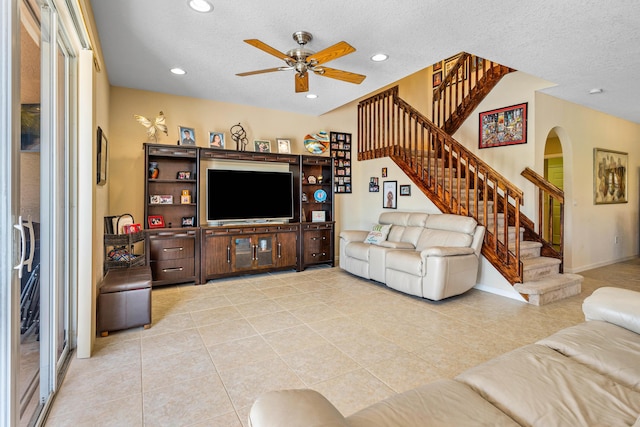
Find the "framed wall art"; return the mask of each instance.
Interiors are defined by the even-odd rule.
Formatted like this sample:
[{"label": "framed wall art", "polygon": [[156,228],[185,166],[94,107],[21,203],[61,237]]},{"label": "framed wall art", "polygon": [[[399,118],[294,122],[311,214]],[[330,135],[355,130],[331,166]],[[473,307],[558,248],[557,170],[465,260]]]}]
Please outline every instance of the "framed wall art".
[{"label": "framed wall art", "polygon": [[594,148],[594,204],[602,204],[627,203],[628,175],[628,153],[598,148]]},{"label": "framed wall art", "polygon": [[400,185],[400,196],[410,196],[411,194],[411,185]]},{"label": "framed wall art", "polygon": [[97,185],[105,185],[107,180],[107,161],[108,157],[107,146],[107,139],[102,130],[100,126],[97,129],[97,159],[96,163],[97,169]]},{"label": "framed wall art", "polygon": [[527,103],[523,103],[494,110],[483,112],[479,114],[479,149],[503,146],[521,144],[527,143]]},{"label": "framed wall art", "polygon": [[383,208],[392,209],[397,209],[397,181],[383,181]]},{"label": "framed wall art", "polygon": [[338,132],[330,132],[330,155],[333,159],[334,173],[334,193],[352,193],[351,178],[351,160],[352,136],[350,133]]}]

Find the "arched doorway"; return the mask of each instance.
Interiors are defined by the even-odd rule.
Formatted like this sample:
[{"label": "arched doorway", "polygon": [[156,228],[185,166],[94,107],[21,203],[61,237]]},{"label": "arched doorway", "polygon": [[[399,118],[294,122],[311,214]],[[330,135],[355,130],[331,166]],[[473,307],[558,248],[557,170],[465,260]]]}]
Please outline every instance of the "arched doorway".
[{"label": "arched doorway", "polygon": [[[553,128],[547,136],[545,144],[544,155],[544,178],[560,189],[564,191],[564,167],[562,145],[560,139]],[[561,227],[560,225],[561,217],[560,204],[554,203],[550,210],[549,201],[545,199],[543,209],[543,237],[554,245],[559,247],[561,243]]]}]

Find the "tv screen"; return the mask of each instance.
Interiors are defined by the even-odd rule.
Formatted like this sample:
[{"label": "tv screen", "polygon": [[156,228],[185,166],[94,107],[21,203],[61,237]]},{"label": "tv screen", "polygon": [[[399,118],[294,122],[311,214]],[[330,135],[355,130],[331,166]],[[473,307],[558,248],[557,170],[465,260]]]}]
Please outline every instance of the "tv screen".
[{"label": "tv screen", "polygon": [[281,172],[211,169],[207,169],[206,193],[207,199],[207,221],[213,222],[226,221],[285,219],[293,219],[293,176],[291,172]]}]

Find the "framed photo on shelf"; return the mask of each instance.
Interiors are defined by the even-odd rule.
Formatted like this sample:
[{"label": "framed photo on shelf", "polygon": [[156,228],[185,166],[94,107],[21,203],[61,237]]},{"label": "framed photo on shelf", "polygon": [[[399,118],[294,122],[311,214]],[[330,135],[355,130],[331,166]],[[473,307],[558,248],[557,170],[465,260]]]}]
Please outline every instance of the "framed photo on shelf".
[{"label": "framed photo on shelf", "polygon": [[527,103],[524,103],[498,109],[482,112],[479,115],[479,149],[520,144],[527,144]]},{"label": "framed photo on shelf", "polygon": [[177,177],[175,177],[179,180],[188,180],[192,179],[191,176],[191,171],[178,171],[177,173]]},{"label": "framed photo on shelf", "polygon": [[289,154],[291,153],[290,140],[286,139],[278,138],[276,138],[277,147],[278,149],[278,153]]},{"label": "framed photo on shelf", "polygon": [[593,172],[594,180],[594,204],[604,204],[627,203],[628,179],[628,170],[629,164],[628,153],[598,148],[594,148],[594,168]]},{"label": "framed photo on shelf", "polygon": [[147,219],[149,228],[164,228],[165,226],[164,217],[161,215],[149,215]]},{"label": "framed photo on shelf", "polygon": [[195,217],[191,216],[189,217],[182,217],[181,222],[181,226],[184,227],[193,227],[195,224]]},{"label": "framed photo on shelf", "polygon": [[411,194],[411,186],[409,185],[400,185],[400,196],[410,196]]},{"label": "framed photo on shelf", "polygon": [[209,147],[212,148],[224,148],[225,141],[225,137],[224,133],[220,132],[209,132]]},{"label": "framed photo on shelf", "polygon": [[392,209],[397,209],[397,181],[383,181],[383,208]]},{"label": "framed photo on shelf", "polygon": [[268,140],[254,140],[254,150],[255,152],[259,152],[270,153],[271,151],[271,142]]},{"label": "framed photo on shelf", "polygon": [[178,145],[196,145],[196,140],[195,133],[194,129],[189,127],[179,126],[179,136]]},{"label": "framed photo on shelf", "polygon": [[173,204],[173,196],[171,195],[151,195],[150,198],[150,204]]}]

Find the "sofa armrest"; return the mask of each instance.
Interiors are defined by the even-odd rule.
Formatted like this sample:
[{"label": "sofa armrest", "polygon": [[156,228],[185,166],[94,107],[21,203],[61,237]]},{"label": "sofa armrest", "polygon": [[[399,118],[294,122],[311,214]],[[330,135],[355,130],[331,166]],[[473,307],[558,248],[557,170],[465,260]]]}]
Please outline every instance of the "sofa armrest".
[{"label": "sofa armrest", "polygon": [[368,231],[356,230],[345,230],[340,232],[340,239],[347,243],[353,241],[363,242],[367,237],[369,233]]},{"label": "sofa armrest", "polygon": [[630,290],[621,288],[609,287],[602,287],[594,291],[591,296],[587,297],[584,301],[582,306],[586,321],[595,320],[608,322],[640,334],[640,292]]},{"label": "sofa armrest", "polygon": [[432,256],[444,257],[447,256],[456,256],[474,254],[475,252],[473,248],[469,247],[451,247],[433,246],[425,249],[421,251],[421,256],[424,258]]},{"label": "sofa armrest", "polygon": [[316,391],[308,389],[293,389],[289,390],[271,391],[263,394],[254,402],[249,415],[249,427],[255,427],[348,427],[346,420],[342,415],[326,398]]}]

